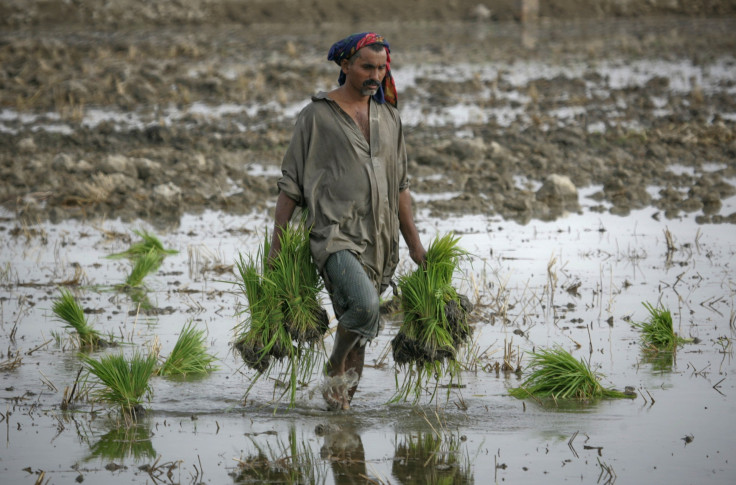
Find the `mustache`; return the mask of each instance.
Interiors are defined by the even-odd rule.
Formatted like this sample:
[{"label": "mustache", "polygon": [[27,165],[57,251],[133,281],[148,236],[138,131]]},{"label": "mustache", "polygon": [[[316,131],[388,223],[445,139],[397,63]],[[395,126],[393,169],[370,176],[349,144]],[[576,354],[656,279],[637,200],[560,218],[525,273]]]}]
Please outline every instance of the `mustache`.
[{"label": "mustache", "polygon": [[377,82],[373,80],[367,80],[363,82],[363,87],[380,87],[380,83]]}]

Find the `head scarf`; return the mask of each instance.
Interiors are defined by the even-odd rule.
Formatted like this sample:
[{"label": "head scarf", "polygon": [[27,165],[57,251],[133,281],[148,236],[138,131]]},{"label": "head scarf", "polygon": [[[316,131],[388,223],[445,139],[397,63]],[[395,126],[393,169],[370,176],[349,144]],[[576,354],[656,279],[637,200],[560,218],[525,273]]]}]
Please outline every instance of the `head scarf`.
[{"label": "head scarf", "polygon": [[[333,44],[329,51],[327,59],[333,61],[341,67],[342,60],[351,58],[360,48],[370,45],[377,44],[383,45],[387,55],[385,76],[379,89],[372,97],[377,103],[382,104],[387,101],[396,108],[398,99],[396,87],[390,69],[390,50],[389,45],[381,35],[371,32],[364,32],[366,33],[353,34]],[[346,76],[341,70],[338,80],[339,85],[343,85],[346,80]]]}]

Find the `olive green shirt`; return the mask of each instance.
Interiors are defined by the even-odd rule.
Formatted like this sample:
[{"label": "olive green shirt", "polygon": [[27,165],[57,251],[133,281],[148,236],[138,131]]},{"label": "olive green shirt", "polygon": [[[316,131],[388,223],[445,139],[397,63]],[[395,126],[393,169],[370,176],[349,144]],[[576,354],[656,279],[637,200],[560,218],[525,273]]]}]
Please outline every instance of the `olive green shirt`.
[{"label": "olive green shirt", "polygon": [[346,249],[356,255],[379,291],[387,287],[398,262],[399,232],[399,192],[408,187],[407,174],[407,160],[399,112],[388,103],[379,104],[370,99],[370,145],[355,121],[324,93],[319,93],[298,115],[293,136],[282,163],[282,176],[278,182],[279,189],[309,212],[307,222],[311,227],[310,243],[313,259],[321,273],[330,254]]}]

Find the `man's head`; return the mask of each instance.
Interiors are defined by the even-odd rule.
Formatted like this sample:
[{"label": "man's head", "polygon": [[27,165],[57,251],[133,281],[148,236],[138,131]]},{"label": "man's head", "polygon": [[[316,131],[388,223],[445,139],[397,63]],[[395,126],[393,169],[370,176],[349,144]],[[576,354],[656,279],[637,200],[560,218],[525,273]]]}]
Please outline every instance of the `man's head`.
[{"label": "man's head", "polygon": [[390,70],[390,52],[389,45],[382,36],[371,32],[355,34],[335,43],[331,48],[328,55],[328,60],[332,60],[342,68],[337,82],[342,85],[348,82],[363,94],[372,96],[376,102],[381,103],[386,101],[395,106],[397,105],[397,93]]}]

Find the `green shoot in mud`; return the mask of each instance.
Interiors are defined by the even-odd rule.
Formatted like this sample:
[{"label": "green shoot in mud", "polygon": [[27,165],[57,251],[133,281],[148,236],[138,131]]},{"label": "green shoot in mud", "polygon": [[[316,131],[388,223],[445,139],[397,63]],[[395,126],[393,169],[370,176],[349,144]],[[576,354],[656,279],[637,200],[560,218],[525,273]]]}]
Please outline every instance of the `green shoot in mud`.
[{"label": "green shoot in mud", "polygon": [[152,252],[158,256],[161,261],[167,255],[178,254],[177,250],[168,249],[164,248],[162,243],[156,236],[144,231],[135,230],[134,233],[139,236],[142,240],[133,244],[125,251],[106,256],[111,259],[118,259],[125,258],[135,260]]},{"label": "green shoot in mud", "polygon": [[71,328],[76,331],[80,347],[94,348],[100,345],[102,341],[100,334],[88,323],[82,307],[71,292],[66,289],[61,289],[59,298],[54,301],[52,308],[53,313],[56,315],[57,319],[65,323],[67,327]]},{"label": "green shoot in mud", "polygon": [[195,329],[193,322],[189,322],[182,330],[172,351],[164,363],[158,370],[158,375],[167,376],[179,375],[183,376],[190,375],[201,375],[216,369],[214,363],[216,358],[207,352],[204,329]]},{"label": "green shoot in mud", "polygon": [[513,396],[520,399],[531,397],[541,399],[550,398],[556,401],[562,399],[590,400],[600,398],[632,398],[636,395],[632,392],[622,392],[612,389],[604,388],[599,381],[600,375],[592,370],[585,361],[575,359],[569,352],[557,346],[551,349],[544,349],[531,353],[531,360],[527,368],[532,371],[525,379],[520,387],[510,389],[509,393]]},{"label": "green shoot in mud", "polygon": [[93,396],[106,403],[119,406],[125,417],[134,417],[141,411],[144,396],[150,397],[153,393],[149,381],[155,370],[156,356],[152,354],[144,357],[138,351],[128,361],[122,353],[104,355],[98,360],[85,355],[82,360],[90,375],[94,376],[99,381],[100,387],[93,391]]},{"label": "green shoot in mud", "polygon": [[236,264],[240,278],[238,284],[248,300],[247,319],[237,327],[238,336],[234,344],[246,364],[258,372],[246,394],[263,374],[269,375],[277,362],[285,361],[285,373],[289,375],[285,393],[289,393],[290,407],[295,406],[297,388],[303,383],[309,382],[314,369],[323,358],[324,352],[317,352],[322,346],[322,337],[330,324],[318,296],[323,287],[309,250],[309,234],[303,221],[299,224],[286,226],[281,235],[281,249],[278,256],[268,261],[270,246],[268,233],[264,237],[264,242],[254,257],[244,258],[241,254]]},{"label": "green shoot in mud", "polygon": [[674,332],[673,321],[670,311],[663,308],[656,308],[648,302],[642,303],[650,315],[649,321],[644,322],[636,322],[631,324],[636,328],[640,330],[642,345],[645,351],[652,352],[675,352],[678,346],[685,343],[692,342],[692,339],[687,339],[680,337]]},{"label": "green shoot in mud", "polygon": [[[392,402],[407,400],[411,394],[417,402],[429,379],[434,378],[437,385],[442,377],[449,377],[451,385],[459,377],[460,367],[456,360],[458,348],[470,339],[471,331],[467,320],[470,304],[466,298],[460,296],[452,285],[452,279],[462,258],[469,254],[458,246],[459,238],[450,233],[434,239],[428,248],[426,268],[418,268],[410,274],[399,276],[399,285],[403,323],[397,335],[391,342],[394,360],[397,365],[407,367],[403,381],[396,380],[397,391]],[[431,400],[436,395],[432,391]]]}]

